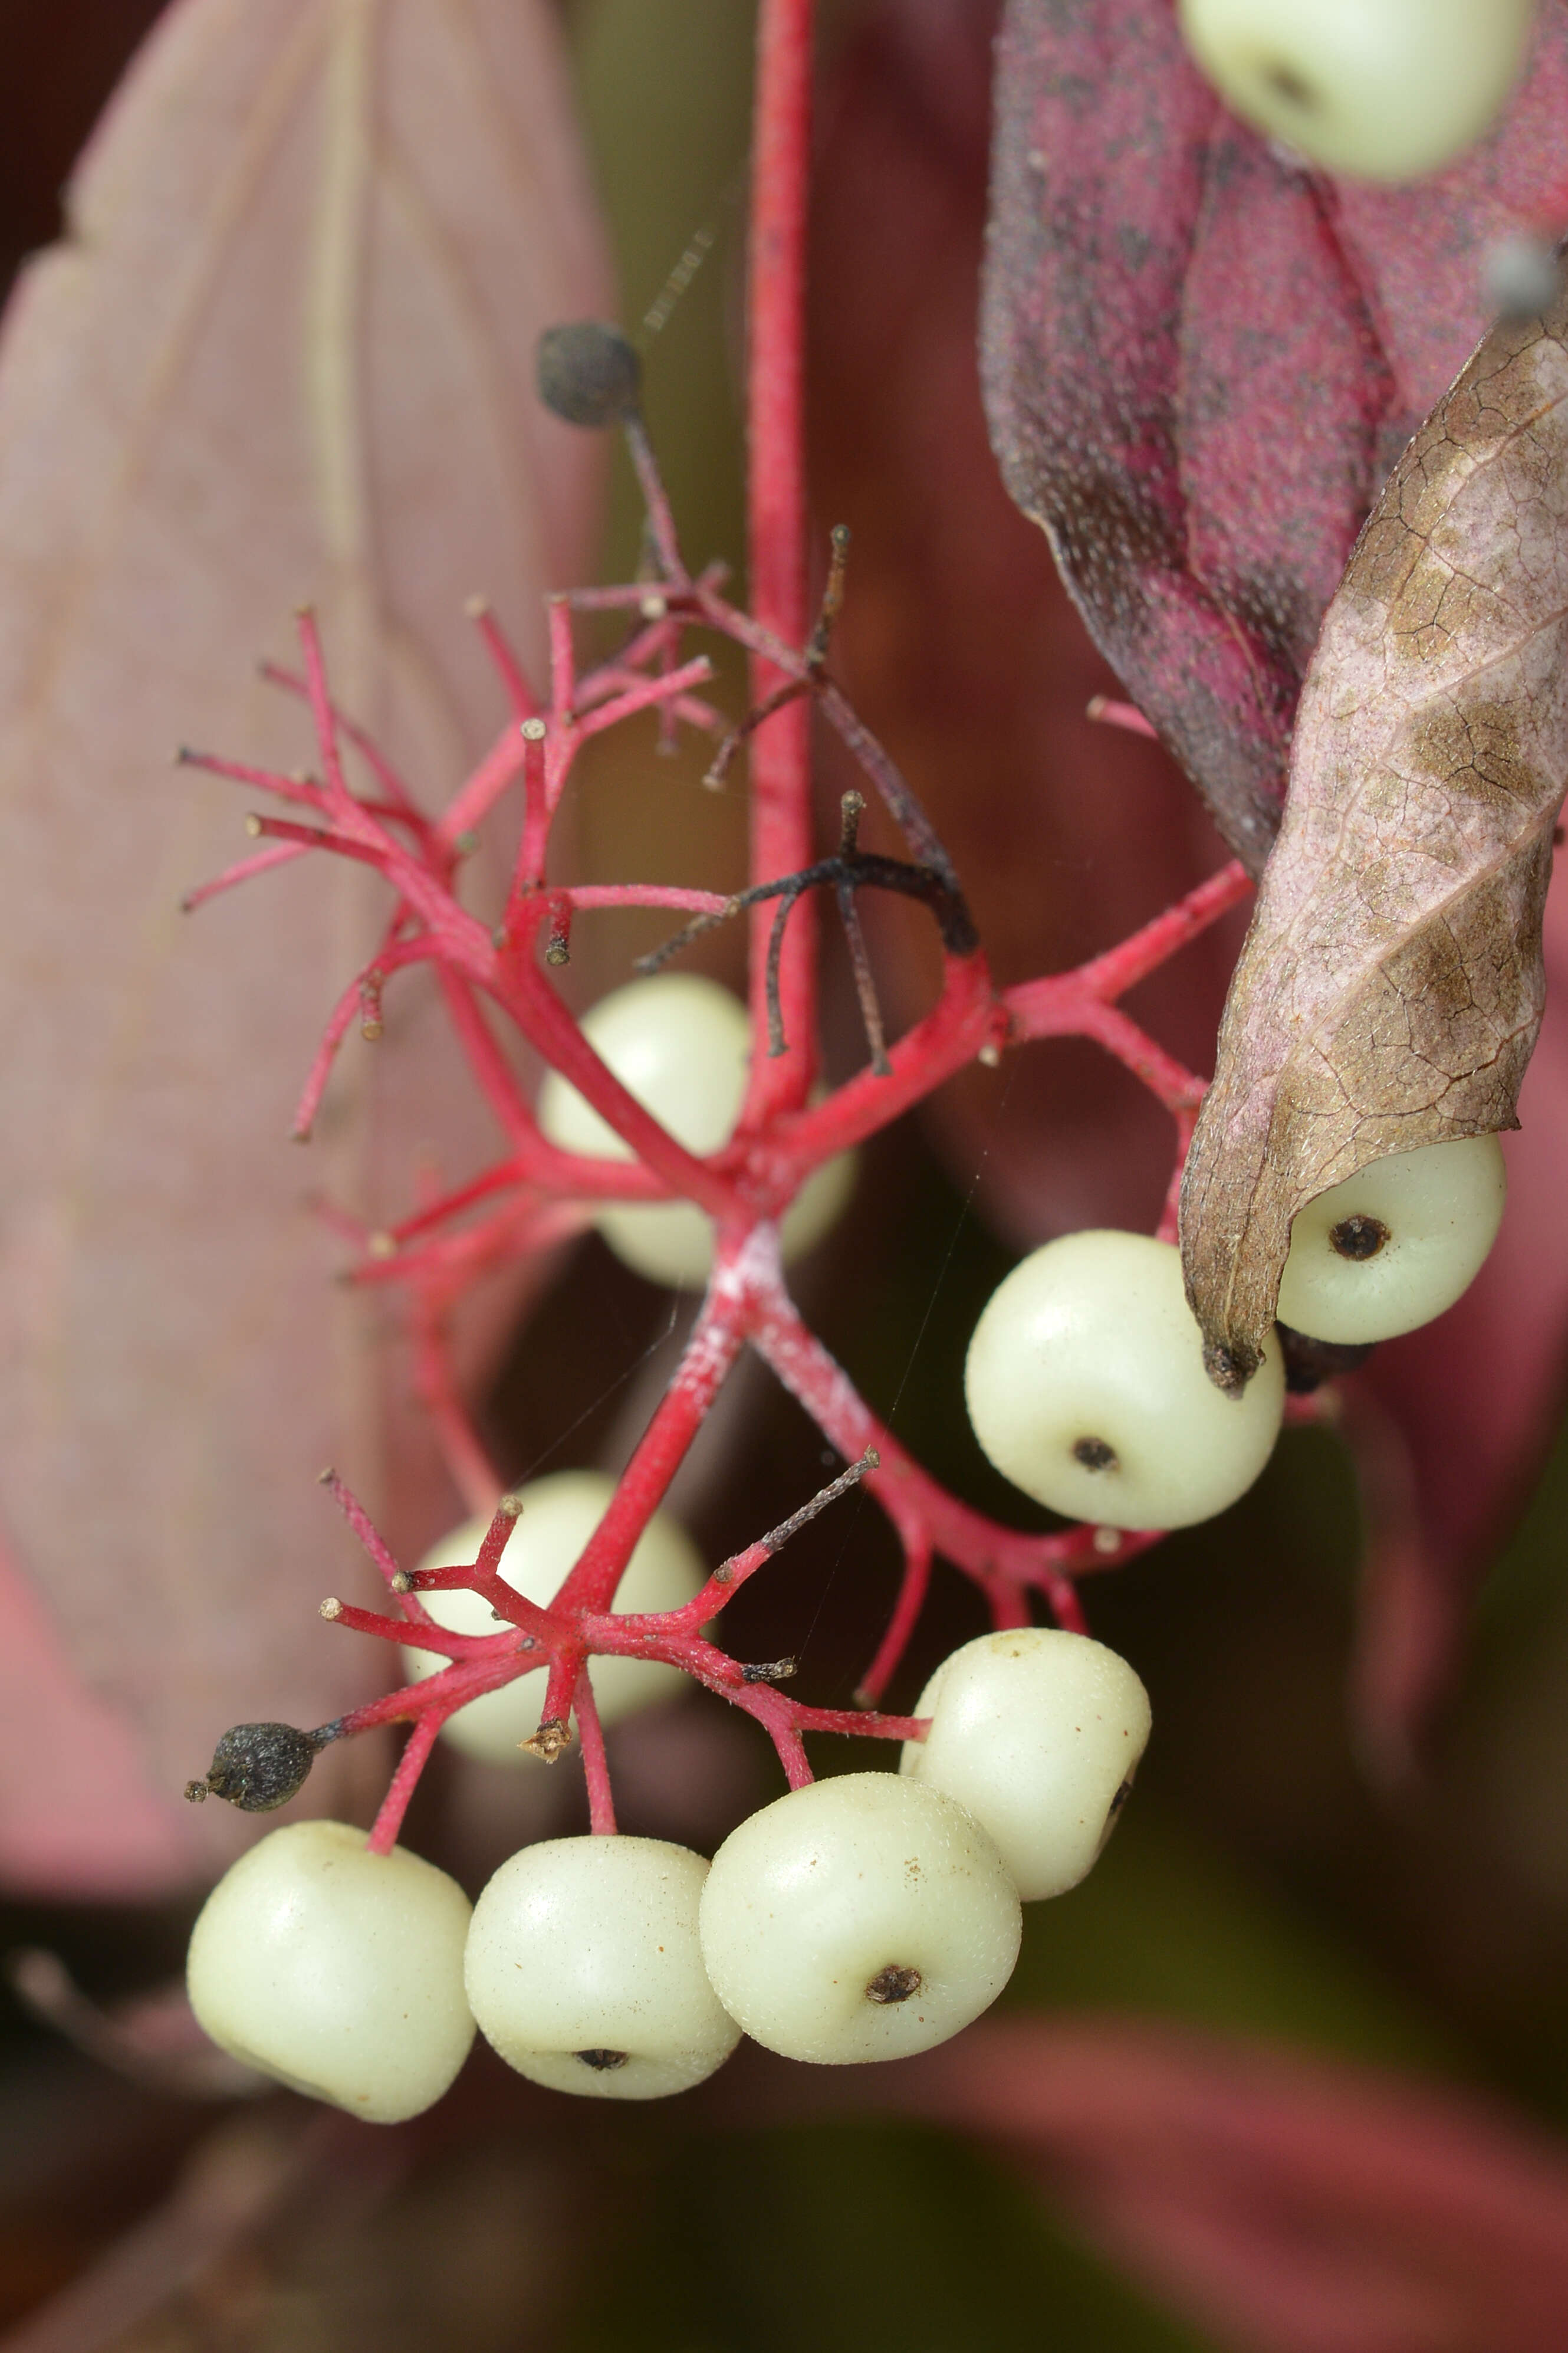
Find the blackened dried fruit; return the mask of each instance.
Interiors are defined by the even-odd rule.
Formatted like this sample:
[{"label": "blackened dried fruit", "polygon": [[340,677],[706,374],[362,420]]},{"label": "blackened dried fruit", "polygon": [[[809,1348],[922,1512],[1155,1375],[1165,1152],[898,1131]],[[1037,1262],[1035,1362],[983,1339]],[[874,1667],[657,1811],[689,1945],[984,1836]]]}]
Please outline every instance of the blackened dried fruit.
[{"label": "blackened dried fruit", "polygon": [[237,1725],[222,1735],[205,1778],[188,1783],[185,1796],[195,1803],[210,1792],[247,1811],[271,1810],[296,1796],[307,1778],[322,1741],[321,1736],[277,1721]]},{"label": "blackened dried fruit", "polygon": [[536,379],[541,398],[554,415],[572,424],[586,427],[609,427],[637,413],[640,406],[641,364],[637,351],[616,327],[604,322],[584,320],[548,329],[539,340]]}]

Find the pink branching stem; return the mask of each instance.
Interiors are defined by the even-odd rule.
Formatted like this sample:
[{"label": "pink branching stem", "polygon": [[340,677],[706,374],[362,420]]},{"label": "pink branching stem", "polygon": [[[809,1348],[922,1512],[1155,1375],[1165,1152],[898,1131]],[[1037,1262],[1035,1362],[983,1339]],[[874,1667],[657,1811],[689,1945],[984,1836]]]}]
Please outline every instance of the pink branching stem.
[{"label": "pink branching stem", "polygon": [[415,1721],[366,1842],[371,1852],[384,1856],[392,1852],[415,1788],[447,1713],[431,1706]]},{"label": "pink branching stem", "polygon": [[653,884],[616,884],[613,885],[574,885],[554,894],[578,910],[620,907],[653,907],[722,915],[731,902],[724,895],[701,890]]},{"label": "pink branching stem", "polygon": [[[761,0],[751,249],[748,487],[752,613],[724,600],[721,565],[691,575],[640,419],[628,431],[661,578],[549,599],[550,693],[540,699],[488,607],[474,612],[512,714],[437,823],[426,819],[374,743],[331,703],[314,618],[300,616],[301,673],[272,673],[311,708],[321,780],[188,754],[195,765],[267,792],[309,818],[251,820],[271,846],[193,894],[194,901],[316,849],[374,866],[394,894],[381,951],[333,1008],[300,1110],[307,1124],[355,1013],[373,1035],[385,981],[412,963],[435,962],[454,1032],[505,1140],[505,1157],[377,1234],[339,1219],[361,1256],[353,1280],[405,1287],[417,1391],[459,1492],[492,1516],[476,1559],[405,1576],[356,1501],[331,1473],[326,1482],[401,1607],[400,1618],[332,1601],[323,1614],[393,1645],[412,1640],[447,1663],[347,1715],[338,1731],[413,1723],[371,1843],[387,1851],[438,1728],[460,1706],[527,1673],[546,1672],[538,1753],[557,1754],[576,1718],[595,1833],[616,1826],[605,1746],[585,1662],[607,1654],[665,1660],[752,1715],[773,1741],[791,1787],[810,1781],[806,1734],[923,1737],[921,1720],[799,1704],[780,1689],[794,1662],[743,1665],[708,1639],[712,1621],[809,1515],[865,1474],[904,1552],[898,1598],[859,1697],[877,1701],[904,1654],[939,1554],[978,1585],[998,1626],[1025,1624],[1037,1594],[1067,1628],[1085,1629],[1074,1580],[1137,1555],[1157,1535],[1087,1525],[1032,1535],[994,1524],[939,1487],[892,1438],[795,1311],[779,1271],[777,1220],[815,1168],[888,1126],[969,1061],[1033,1039],[1083,1035],[1120,1060],[1171,1113],[1184,1153],[1203,1084],[1120,1008],[1124,994],[1246,895],[1242,869],[1230,865],[1102,956],[999,994],[968,934],[947,854],[893,762],[826,671],[808,609],[803,433],[803,288],[810,147],[812,0]],[[551,828],[585,740],[651,709],[668,743],[679,723],[714,732],[722,723],[695,690],[712,675],[707,658],[680,659],[693,626],[721,632],[750,658],[751,881],[795,892],[814,860],[808,714],[820,710],[879,793],[925,876],[894,876],[937,909],[946,951],[939,998],[886,1056],[816,1103],[816,902],[795,896],[775,979],[785,1051],[769,1054],[768,955],[774,905],[757,902],[752,936],[752,1069],[742,1123],[727,1145],[703,1160],[690,1154],[612,1075],[551,983],[546,965],[566,960],[576,913],[649,905],[712,917],[741,909],[717,893],[633,882],[566,887],[547,879]],[[546,1610],[517,1595],[499,1572],[513,1518],[462,1395],[447,1324],[458,1304],[486,1273],[542,1282],[551,1247],[591,1220],[597,1201],[689,1199],[714,1223],[715,1271],[681,1362],[593,1535]],[[612,1608],[626,1566],[743,1346],[752,1345],[852,1466],[792,1519],[721,1565],[684,1609],[632,1617]],[[605,1118],[630,1157],[563,1154],[544,1140],[497,1029],[507,1024]],[[519,844],[501,924],[495,929],[461,905],[454,878],[476,828],[521,779]],[[479,1593],[496,1613],[496,1633],[456,1635],[431,1621],[421,1591]],[[579,674],[573,613],[623,611],[629,633],[614,658]],[[357,797],[343,774],[342,744],[362,755],[384,798]],[[840,865],[812,883],[849,892],[875,880],[866,860],[854,884]],[[1091,715],[1151,733],[1132,706],[1101,702]],[[1160,1231],[1173,1231],[1175,1179]]]},{"label": "pink branching stem", "polygon": [[674,518],[641,417],[634,415],[625,420],[626,438],[646,509],[649,533],[665,579],[677,590],[689,587],[689,577],[680,554]]},{"label": "pink branching stem", "polygon": [[571,606],[563,596],[555,594],[547,599],[546,607],[551,672],[550,725],[552,734],[563,738],[570,732],[577,699],[575,650],[573,632]]},{"label": "pink branching stem", "polygon": [[525,767],[527,747],[516,723],[509,723],[468,777],[437,823],[436,833],[444,844],[455,846],[470,835]]},{"label": "pink branching stem", "polygon": [[588,1669],[584,1667],[577,1681],[574,1700],[574,1711],[582,1753],[588,1798],[591,1832],[595,1835],[614,1835],[617,1828],[603,1731]]},{"label": "pink branching stem", "polygon": [[357,1498],[334,1470],[329,1469],[321,1474],[321,1480],[360,1543],[381,1573],[390,1590],[395,1591],[401,1572],[397,1562]]},{"label": "pink branching stem", "polygon": [[921,1532],[911,1531],[905,1540],[904,1559],[900,1586],[891,1618],[855,1695],[858,1703],[868,1708],[879,1699],[903,1657],[917,1623],[929,1587],[932,1556],[931,1545]]},{"label": "pink branching stem", "polygon": [[538,716],[541,707],[516,651],[486,599],[475,597],[467,608],[484,643],[510,702],[513,718],[518,724]]},{"label": "pink branching stem", "polygon": [[866,1068],[817,1105],[775,1121],[769,1139],[784,1165],[801,1172],[879,1132],[902,1112],[923,1100],[948,1077],[975,1058],[982,1047],[998,1043],[1003,1021],[983,954],[946,958],[943,991],[935,1008],[889,1050],[890,1071],[883,1078]]},{"label": "pink branching stem", "polygon": [[184,913],[193,913],[206,902],[238,884],[280,866],[293,862],[308,854],[307,846],[296,843],[277,843],[268,849],[238,861],[207,881],[185,892],[179,902]]},{"label": "pink branching stem", "polygon": [[1244,868],[1235,860],[1184,895],[1180,901],[1110,950],[1072,970],[1013,987],[1003,994],[1013,1041],[1069,1033],[1063,1022],[1063,1009],[1088,1001],[1110,1005],[1166,962],[1178,950],[1245,898],[1253,885]]},{"label": "pink branching stem", "polygon": [[[866,1481],[898,1527],[918,1528],[937,1551],[973,1576],[994,1603],[1021,1587],[1044,1590],[1076,1631],[1083,1624],[1069,1583],[1070,1575],[1106,1563],[1098,1531],[1088,1525],[1044,1535],[1028,1535],[1004,1528],[952,1498],[923,1472],[871,1413],[826,1348],[803,1324],[781,1285],[758,1289],[747,1330],[752,1344],[835,1445],[850,1457],[873,1449],[880,1465]],[[1118,1532],[1115,1557],[1123,1561],[1158,1540],[1158,1532]]]},{"label": "pink branching stem", "polygon": [[413,965],[433,960],[436,951],[426,940],[417,940],[396,944],[385,944],[374,960],[342,995],[329,1018],[296,1110],[291,1134],[297,1141],[308,1140],[339,1050],[356,1016],[361,1018],[364,1035],[371,1039],[380,1035],[379,1015],[372,1025],[369,1008],[379,1005],[380,991],[387,977]]},{"label": "pink branching stem", "polygon": [[504,1484],[468,1412],[453,1368],[446,1331],[446,1302],[435,1300],[425,1287],[416,1285],[411,1294],[409,1321],[413,1355],[415,1390],[424,1409],[447,1472],[470,1514],[492,1513]]},{"label": "pink branching stem", "polygon": [[623,690],[614,700],[603,702],[576,717],[575,729],[579,742],[587,739],[648,708],[678,702],[690,687],[706,682],[713,677],[712,664],[706,656],[699,656],[663,676],[644,679]]},{"label": "pink branching stem", "polygon": [[630,1556],[685,1457],[742,1344],[738,1290],[718,1272],[674,1377],[618,1483],[612,1502],[585,1549],[555,1597],[551,1608],[559,1614],[607,1610]]},{"label": "pink branching stem", "polygon": [[[369,733],[333,705],[332,713],[336,729],[361,754],[398,813],[422,828],[426,822],[405,782]],[[307,679],[270,662],[262,662],[259,673],[267,681],[304,701],[310,702],[310,688]]]},{"label": "pink branching stem", "polygon": [[470,984],[443,963],[438,973],[450,1019],[475,1078],[495,1118],[514,1151],[525,1159],[539,1139],[530,1103],[523,1095],[520,1081],[494,1037]]},{"label": "pink branching stem", "polygon": [[[729,723],[716,707],[691,694],[663,692],[658,702],[661,721],[671,723],[671,732],[665,748],[673,748],[674,737],[673,723],[679,720],[708,734],[724,733]],[[594,674],[594,693],[585,681],[579,693],[579,712],[587,712],[613,691],[626,689],[640,681],[635,670],[629,665],[607,665]],[[676,670],[666,647],[655,646],[650,658],[657,658],[662,665],[659,675],[661,690]],[[596,691],[602,686],[603,697]]]},{"label": "pink branching stem", "polygon": [[[809,630],[804,426],[805,257],[811,152],[812,0],[761,0],[750,243],[748,389],[748,549],[752,607],[759,623],[791,647],[804,646]],[[754,1130],[778,1111],[804,1106],[816,1067],[816,984],[817,916],[809,902],[798,910],[785,940],[778,986],[787,1046],[784,1055],[769,1058],[766,974],[771,913],[760,908],[752,918],[751,996],[754,1047],[743,1126]],[[760,883],[805,868],[813,855],[808,709],[799,701],[786,705],[756,733],[750,753],[751,881]],[[752,694],[759,705],[784,681],[771,662],[752,662]]]}]

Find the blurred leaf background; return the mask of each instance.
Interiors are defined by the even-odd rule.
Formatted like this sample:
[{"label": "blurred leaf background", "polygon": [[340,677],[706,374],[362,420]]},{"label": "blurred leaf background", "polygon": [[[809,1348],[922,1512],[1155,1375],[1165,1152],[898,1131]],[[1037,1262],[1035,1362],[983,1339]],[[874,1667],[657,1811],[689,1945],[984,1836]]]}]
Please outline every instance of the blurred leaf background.
[{"label": "blurred leaf background", "polygon": [[[331,2143],[286,2095],[221,2116],[112,2076],[7,2006],[0,2084],[0,2348],[301,2353],[361,2344],[601,2352],[989,2353],[1058,2343],[1094,2353],[1170,2353],[1248,2342],[1157,2307],[1003,2163],[950,2134],[875,2116],[773,2122],[693,2108],[567,2111],[479,2059],[446,2110],[379,2143],[347,2127]],[[1089,1592],[1093,1630],[1131,1657],[1152,1689],[1157,1729],[1134,1804],[1093,1879],[1067,1900],[1032,1909],[1011,2006],[1138,2013],[1501,2096],[1553,2133],[1568,2126],[1568,1591],[1562,1573],[1568,1456],[1561,1445],[1488,1585],[1468,1676],[1424,1786],[1394,1807],[1373,1801],[1352,1756],[1343,1696],[1360,1541],[1353,1482],[1331,1433],[1289,1432],[1260,1488],[1221,1523],[1180,1536]],[[752,13],[737,0],[573,0],[567,21],[629,325],[644,318],[694,235],[713,239],[702,269],[647,347],[648,415],[691,553],[742,559],[736,375]],[[847,1234],[804,1283],[807,1313],[907,1444],[962,1493],[1016,1515],[969,1439],[959,1378],[966,1333],[1008,1260],[946,1167],[903,1134],[871,1156]],[[588,1241],[546,1298],[489,1399],[490,1431],[508,1472],[622,1452],[671,1345],[669,1306]],[[55,192],[121,65],[156,10],[144,0],[8,0],[0,12],[0,247],[11,265],[56,229]],[[847,1698],[891,1589],[895,1561],[872,1509],[823,1521],[733,1614],[741,1654],[803,1653],[802,1690],[829,1704]],[[601,744],[580,785],[582,855],[593,871],[710,884],[736,871],[742,806],[702,792],[697,756],[656,763],[628,734]],[[632,1734],[623,1750],[627,1825],[710,1841],[773,1786],[748,1736],[694,1700],[663,1734]],[[697,1456],[685,1504],[701,1543],[727,1550],[794,1506],[819,1478],[820,1442],[787,1402],[749,1380],[739,1409]],[[95,2000],[110,2004],[176,1973],[192,1905],[150,1912],[8,1908],[0,1942],[56,1949]],[[445,1766],[421,1797],[410,1842],[447,1857],[472,1886],[519,1836],[576,1825],[575,1788],[464,1784]],[[931,1662],[980,1624],[971,1595],[947,1575],[895,1696],[911,1698]],[[598,930],[577,977],[595,989],[619,978],[650,927],[629,916]],[[637,515],[624,467],[616,475],[605,568],[622,577],[636,556]],[[826,47],[853,37],[858,9],[830,12]]]}]

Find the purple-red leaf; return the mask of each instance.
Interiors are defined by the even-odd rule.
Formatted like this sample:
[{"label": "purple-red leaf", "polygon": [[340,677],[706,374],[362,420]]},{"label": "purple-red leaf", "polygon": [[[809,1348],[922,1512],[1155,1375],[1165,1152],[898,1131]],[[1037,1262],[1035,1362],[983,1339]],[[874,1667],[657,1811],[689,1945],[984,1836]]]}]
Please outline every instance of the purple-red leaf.
[{"label": "purple-red leaf", "polygon": [[[579,566],[592,529],[596,447],[544,414],[532,394],[533,341],[547,323],[605,307],[605,274],[548,0],[390,0],[373,11],[310,0],[178,0],[134,65],[72,184],[68,237],[25,275],[0,343],[0,904],[10,1062],[0,1182],[0,1491],[19,1562],[41,1591],[76,1666],[139,1737],[141,1766],[103,1764],[96,1833],[10,1713],[0,1725],[8,1777],[28,1766],[31,1820],[0,1856],[29,1886],[121,1894],[197,1868],[240,1829],[226,1809],[179,1804],[228,1722],[271,1715],[312,1725],[363,1692],[382,1661],[321,1628],[315,1601],[362,1571],[313,1476],[334,1459],[416,1549],[455,1512],[376,1314],[330,1283],[341,1250],[310,1205],[320,1190],[381,1221],[402,1211],[421,1156],[457,1176],[495,1143],[428,999],[390,993],[381,1059],[351,1051],[308,1156],[284,1140],[300,1081],[329,1008],[387,916],[378,888],[331,860],[271,876],[185,922],[178,896],[243,850],[243,797],[168,765],[181,741],[290,769],[313,754],[300,710],[255,677],[256,656],[289,653],[291,607],[317,602],[339,692],[434,805],[501,723],[506,705],[460,608],[487,591],[537,662],[542,592]],[[304,1802],[342,1808],[352,1797],[345,1748],[324,1757]]]},{"label": "purple-red leaf", "polygon": [[943,2048],[884,2072],[879,2089],[897,2112],[930,2118],[1005,2143],[1103,2249],[1236,2353],[1558,2353],[1568,2301],[1568,2167],[1560,2149],[1473,2097],[1311,2060],[1150,2025],[1014,2019],[988,2021]]},{"label": "purple-red leaf", "polygon": [[982,359],[992,433],[1012,495],[1045,528],[1093,638],[1194,778],[1234,850],[1258,871],[1278,822],[1295,702],[1321,619],[1359,526],[1401,447],[1457,373],[1489,321],[1483,263],[1493,241],[1523,225],[1558,227],[1568,209],[1568,8],[1547,0],[1529,74],[1497,132],[1451,169],[1415,187],[1389,190],[1336,182],[1300,167],[1230,116],[1186,56],[1168,0],[1011,0],[1000,47],[991,232]]}]

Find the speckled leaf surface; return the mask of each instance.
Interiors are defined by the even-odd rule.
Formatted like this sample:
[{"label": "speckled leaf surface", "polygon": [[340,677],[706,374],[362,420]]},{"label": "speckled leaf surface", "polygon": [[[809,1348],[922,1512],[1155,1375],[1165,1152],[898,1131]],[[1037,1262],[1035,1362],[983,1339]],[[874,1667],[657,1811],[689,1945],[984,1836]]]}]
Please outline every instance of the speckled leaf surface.
[{"label": "speckled leaf surface", "polygon": [[1333,180],[1303,168],[1231,117],[1187,58],[1168,0],[1010,0],[1001,29],[983,342],[984,381],[993,438],[1012,496],[1045,530],[1093,638],[1196,783],[1230,847],[1258,871],[1279,818],[1294,706],[1321,619],[1355,533],[1400,448],[1458,372],[1489,322],[1484,257],[1499,236],[1568,217],[1568,169],[1558,132],[1568,100],[1568,9],[1547,0],[1530,71],[1502,123],[1479,148],[1419,186],[1390,190]]}]

